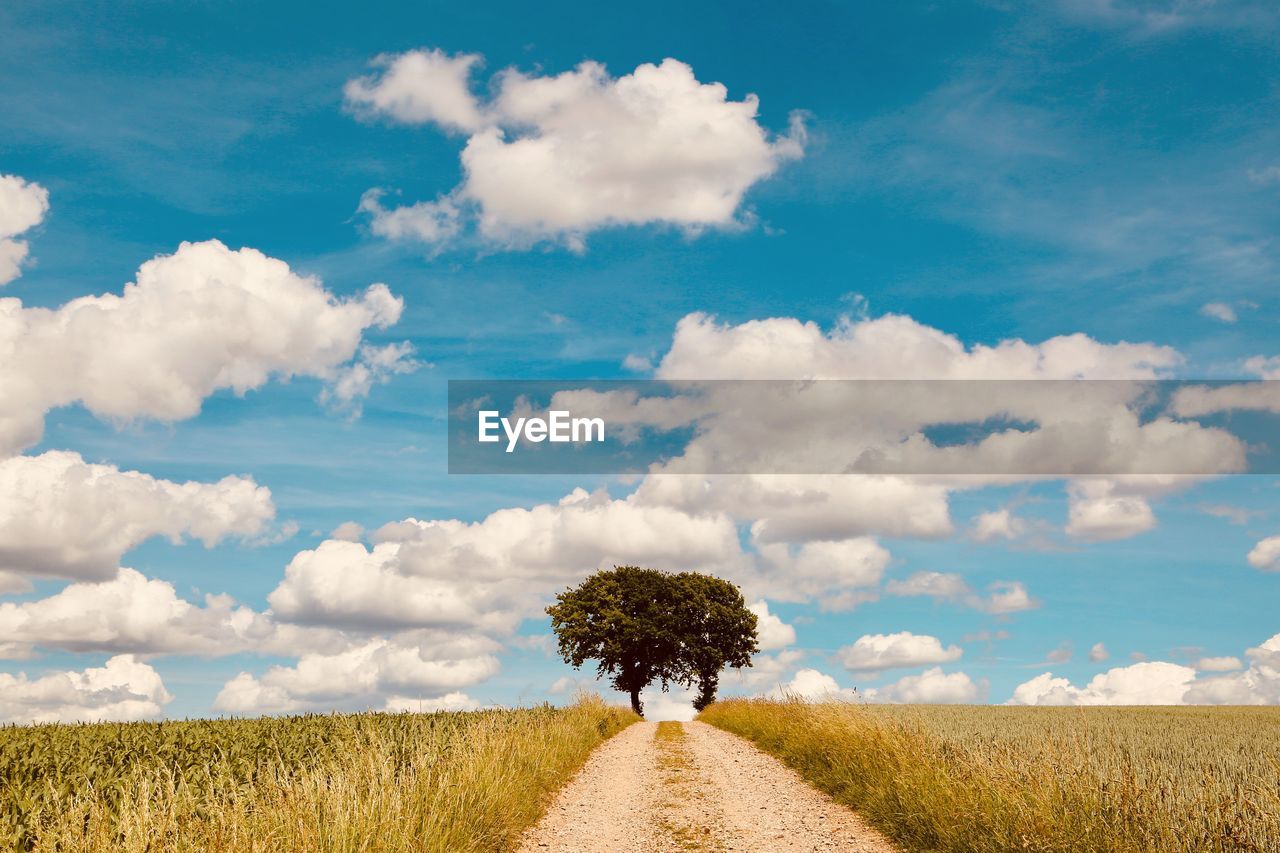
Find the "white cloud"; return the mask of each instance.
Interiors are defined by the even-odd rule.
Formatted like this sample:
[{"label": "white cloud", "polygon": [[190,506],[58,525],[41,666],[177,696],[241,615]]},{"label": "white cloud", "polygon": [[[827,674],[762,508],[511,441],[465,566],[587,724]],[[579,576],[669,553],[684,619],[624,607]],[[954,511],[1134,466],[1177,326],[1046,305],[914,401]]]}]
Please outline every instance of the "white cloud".
[{"label": "white cloud", "polygon": [[925,596],[948,601],[962,601],[973,594],[972,588],[962,576],[956,573],[945,573],[933,571],[915,572],[905,580],[890,580],[885,587],[886,593],[893,596],[912,597]]},{"label": "white cloud", "polygon": [[1086,541],[1107,541],[1128,538],[1149,531],[1156,526],[1155,514],[1144,496],[1123,493],[1113,481],[1104,479],[1076,480],[1069,487],[1068,521],[1065,530],[1068,535]]},{"label": "white cloud", "polygon": [[1219,657],[1208,657],[1202,658],[1196,662],[1195,669],[1202,672],[1227,672],[1241,669],[1245,666],[1239,658],[1232,656],[1221,656]]},{"label": "white cloud", "polygon": [[215,483],[173,482],[107,465],[86,463],[76,452],[50,451],[40,455],[0,459],[0,569],[32,575],[104,580],[113,577],[122,555],[150,537],[163,536],[177,543],[187,535],[210,547],[230,536],[245,538],[260,534],[276,512],[268,489],[247,478],[230,476]]},{"label": "white cloud", "polygon": [[479,702],[462,692],[454,691],[438,697],[430,698],[422,698],[403,696],[392,696],[387,698],[383,710],[390,712],[431,713],[443,711],[453,712],[478,710],[481,706]]},{"label": "white cloud", "polygon": [[399,55],[385,54],[376,57],[372,63],[380,72],[351,80],[344,87],[345,102],[359,114],[369,117],[383,115],[404,123],[434,123],[450,130],[473,132],[484,126],[486,121],[470,89],[470,77],[474,68],[483,62],[477,54],[460,54],[450,57],[438,49],[409,51]]},{"label": "white cloud", "polygon": [[269,600],[278,618],[302,623],[362,628],[464,626],[491,633],[509,633],[524,616],[539,612],[549,592],[617,562],[677,570],[693,564],[729,577],[742,574],[746,564],[732,520],[722,515],[689,515],[672,508],[642,505],[632,499],[614,500],[603,492],[590,494],[579,488],[557,503],[498,510],[479,522],[410,519],[385,526],[375,533],[372,548],[356,542],[330,540],[296,554]]},{"label": "white cloud", "polygon": [[28,254],[28,245],[25,240],[13,239],[41,223],[49,208],[47,191],[37,183],[27,181],[18,176],[0,174],[0,286],[17,278],[21,273],[21,267]]},{"label": "white cloud", "polygon": [[785,649],[773,654],[758,653],[752,660],[752,666],[738,669],[728,668],[721,672],[721,689],[726,691],[734,690],[753,692],[767,686],[777,686],[805,657],[805,653],[796,649]]},{"label": "white cloud", "polygon": [[1250,169],[1247,173],[1249,180],[1255,184],[1266,185],[1280,183],[1280,165],[1270,165],[1260,169]]},{"label": "white cloud", "polygon": [[1070,642],[1064,641],[1046,655],[1046,660],[1051,663],[1065,663],[1070,661],[1074,655],[1074,650]]},{"label": "white cloud", "polygon": [[910,477],[795,475],[698,476],[649,474],[637,490],[635,498],[639,503],[671,506],[693,513],[720,511],[730,514],[736,520],[750,522],[753,538],[766,543],[818,540],[848,540],[869,534],[924,538],[944,536],[952,532],[945,486],[923,482]]},{"label": "white cloud", "polygon": [[784,700],[793,698],[809,701],[823,701],[837,699],[850,699],[857,698],[856,690],[839,688],[838,682],[831,676],[811,668],[799,669],[789,682],[777,686],[765,694],[765,698]]},{"label": "white cloud", "polygon": [[939,601],[948,601],[993,614],[1006,614],[1038,608],[1041,602],[1031,597],[1024,584],[1017,581],[997,581],[988,585],[985,597],[974,591],[961,575],[954,573],[928,572],[917,572],[904,580],[890,580],[884,588],[888,595],[909,597],[927,596]]},{"label": "white cloud", "polygon": [[1228,324],[1233,324],[1237,322],[1238,318],[1235,310],[1230,304],[1219,302],[1210,302],[1201,307],[1200,312],[1202,315]]},{"label": "white cloud", "polygon": [[865,694],[868,701],[914,704],[960,704],[978,702],[985,692],[985,685],[975,684],[969,676],[962,672],[946,673],[939,667],[932,667],[917,675],[907,676],[885,687],[868,689]]},{"label": "white cloud", "polygon": [[1256,184],[1263,185],[1267,185],[1275,183],[1280,183],[1280,165],[1270,165],[1259,169],[1252,169],[1248,170],[1247,175],[1250,181]]},{"label": "white cloud", "polygon": [[[1249,660],[1249,668],[1239,673],[1205,678],[1196,682],[1187,693],[1186,701],[1198,704],[1224,704],[1271,705],[1280,704],[1280,633],[1256,647],[1248,649],[1245,653]],[[1212,659],[1224,668],[1233,659]]]},{"label": "white cloud", "polygon": [[453,200],[447,197],[431,202],[420,202],[410,205],[392,208],[385,207],[381,202],[386,192],[378,187],[367,191],[362,195],[358,210],[370,217],[370,230],[376,235],[392,240],[413,240],[430,244],[441,244],[450,241],[460,233],[462,227],[461,210]]},{"label": "white cloud", "polygon": [[129,655],[119,655],[109,659],[103,667],[52,673],[33,679],[22,673],[15,675],[0,672],[0,721],[14,723],[124,721],[157,718],[171,698],[158,673],[150,666]]},{"label": "white cloud", "polygon": [[852,644],[838,650],[837,656],[846,669],[856,672],[875,672],[896,668],[906,668],[955,661],[964,654],[959,646],[953,645],[944,648],[938,638],[927,635],[916,635],[906,631],[890,634],[863,635]]},{"label": "white cloud", "polygon": [[1007,704],[1018,705],[1147,705],[1182,704],[1196,673],[1193,668],[1165,662],[1141,662],[1125,667],[1117,667],[1096,676],[1083,688],[1074,687],[1066,678],[1056,678],[1050,673],[1044,673],[1018,686]]},{"label": "white cloud", "polygon": [[720,324],[710,315],[694,312],[678,322],[671,347],[658,366],[657,377],[669,379],[985,379],[1151,378],[1181,362],[1181,356],[1173,348],[1144,343],[1104,344],[1082,334],[1059,336],[1034,345],[1014,338],[992,346],[979,344],[967,348],[958,338],[899,314],[862,320],[846,317],[827,333],[816,324],[791,318],[756,319],[738,325]]},{"label": "white cloud", "polygon": [[1108,659],[1110,655],[1104,643],[1098,642],[1093,645],[1090,649],[1088,656],[1089,662],[1101,662]]},{"label": "white cloud", "polygon": [[388,382],[392,376],[412,372],[420,366],[412,357],[413,347],[406,342],[378,347],[363,344],[354,362],[335,369],[327,387],[321,392],[320,401],[338,410],[360,415],[360,405],[374,386]]},{"label": "white cloud", "polygon": [[1280,571],[1280,536],[1271,536],[1261,540],[1252,548],[1247,557],[1248,562],[1252,567],[1266,571]]},{"label": "white cloud", "polygon": [[852,608],[860,602],[875,599],[874,590],[890,560],[890,553],[873,539],[862,537],[845,540],[807,542],[796,549],[780,543],[756,543],[762,559],[761,570],[747,582],[748,588],[766,590],[769,597],[783,601],[804,601],[816,599],[827,609],[840,610]]},{"label": "white cloud", "polygon": [[[1147,379],[1161,375],[1182,361],[1176,350],[1151,344],[1104,344],[1082,335],[1064,336],[1033,344],[1018,340],[969,347],[955,337],[895,314],[873,319],[845,318],[830,331],[790,318],[774,318],[724,326],[705,314],[691,314],[682,319],[655,375],[663,379],[822,379],[933,380],[926,383],[812,383],[800,381],[706,384],[659,405],[648,399],[618,406],[628,427],[670,428],[670,422],[693,427],[694,438],[658,472],[686,474],[768,472],[922,474],[925,486],[977,487],[997,479],[1014,482],[1078,472],[1122,476],[1155,473],[1217,474],[1241,470],[1245,464],[1245,444],[1229,432],[1166,417],[1140,417],[1145,383],[998,382],[977,388],[954,380]],[[935,445],[926,428],[939,424],[981,424],[991,421],[1009,421],[972,442]],[[1115,511],[1122,495],[1078,495],[1081,534],[1100,526],[1091,516]],[[944,488],[936,501],[926,505],[935,524],[947,526]],[[893,492],[896,477],[888,476],[863,492]]]},{"label": "white cloud", "polygon": [[675,686],[665,692],[655,686],[650,686],[641,693],[645,719],[652,722],[669,721],[678,721],[685,722],[693,720],[697,713],[693,706],[694,694],[692,690]]},{"label": "white cloud", "polygon": [[23,593],[30,591],[33,587],[29,579],[16,573],[4,571],[0,571],[0,595],[16,594]]},{"label": "white cloud", "polygon": [[121,295],[81,296],[56,309],[24,308],[18,299],[0,299],[0,350],[6,354],[0,365],[0,457],[39,441],[46,410],[80,401],[97,416],[120,423],[143,417],[173,422],[196,415],[205,397],[222,388],[242,394],[276,377],[310,376],[337,381],[344,366],[359,352],[365,330],[386,327],[399,320],[403,302],[377,283],[356,298],[336,299],[317,279],[298,275],[284,263],[248,247],[234,252],[219,242],[183,243],[174,254],[147,260]]},{"label": "white cloud", "polygon": [[407,637],[396,640],[376,638],[336,654],[304,653],[294,667],[272,666],[260,678],[244,671],[226,683],[214,701],[214,709],[235,714],[255,714],[369,708],[414,695],[435,696],[458,691],[492,677],[499,669],[492,641],[456,634],[434,636],[416,644]]},{"label": "white cloud", "polygon": [[1002,539],[1011,541],[1020,537],[1026,532],[1027,525],[1024,520],[1014,515],[1009,508],[982,513],[974,519],[970,536],[975,541],[985,543],[998,539]]},{"label": "white cloud", "polygon": [[796,116],[787,135],[773,138],[757,121],[757,98],[731,101],[724,85],[700,83],[689,66],[674,59],[638,66],[632,73],[613,79],[599,63],[587,61],[571,71],[552,76],[528,75],[510,68],[492,78],[493,98],[483,103],[471,93],[469,78],[480,57],[473,55],[448,56],[437,50],[417,50],[376,59],[379,71],[346,84],[347,104],[365,116],[381,115],[410,124],[431,123],[470,135],[460,157],[465,176],[458,188],[434,201],[397,209],[384,209],[375,197],[366,196],[361,208],[372,215],[372,229],[383,236],[438,242],[457,235],[459,207],[474,207],[480,236],[497,244],[522,247],[541,240],[559,240],[579,250],[588,233],[603,227],[660,223],[691,229],[737,226],[744,193],[785,161],[801,156],[805,130]]},{"label": "white cloud", "polygon": [[219,656],[244,651],[284,654],[339,647],[346,643],[337,633],[274,623],[269,614],[260,614],[224,595],[207,594],[201,607],[180,598],[170,582],[148,578],[131,568],[120,568],[115,578],[108,581],[72,583],[49,597],[30,601],[0,603],[0,657],[27,657],[35,647],[76,652],[94,651]]},{"label": "white cloud", "polygon": [[1194,28],[1219,29],[1243,29],[1267,33],[1275,23],[1267,4],[1218,3],[1208,0],[1058,0],[1057,7],[1068,17],[1076,21],[1129,32],[1134,37],[1155,38]]},{"label": "white cloud", "polygon": [[776,615],[769,612],[767,601],[762,599],[750,605],[749,609],[757,618],[757,633],[760,651],[771,651],[784,648],[796,642],[796,634],[793,626],[785,623]]},{"label": "white cloud", "polygon": [[1245,370],[1256,375],[1260,378],[1268,380],[1275,380],[1280,379],[1280,356],[1254,356],[1246,359],[1243,363]]},{"label": "white cloud", "polygon": [[1031,597],[1023,583],[1016,581],[998,581],[988,585],[988,597],[979,601],[978,608],[992,614],[1005,614],[1024,611],[1038,608],[1041,604],[1038,600]]},{"label": "white cloud", "polygon": [[358,542],[362,541],[365,532],[363,526],[353,521],[348,521],[339,525],[329,534],[329,538],[337,540],[352,542]]},{"label": "white cloud", "polygon": [[1231,524],[1240,526],[1248,523],[1252,517],[1264,514],[1260,512],[1227,504],[1205,504],[1198,507],[1204,513],[1211,516],[1228,520]]}]

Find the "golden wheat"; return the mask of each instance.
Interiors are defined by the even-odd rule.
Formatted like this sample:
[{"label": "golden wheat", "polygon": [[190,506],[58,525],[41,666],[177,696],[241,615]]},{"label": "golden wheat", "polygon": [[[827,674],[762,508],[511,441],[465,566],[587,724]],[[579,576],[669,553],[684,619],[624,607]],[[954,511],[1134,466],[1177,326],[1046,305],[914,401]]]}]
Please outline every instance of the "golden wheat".
[{"label": "golden wheat", "polygon": [[599,743],[636,719],[631,713],[589,698],[570,707],[460,713],[320,715],[276,719],[22,727],[0,729],[0,816],[1,846],[32,851],[496,851],[512,848],[520,833],[539,817],[550,798]]},{"label": "golden wheat", "polygon": [[1280,708],[1049,708],[905,706],[731,700],[710,706],[700,719],[749,739],[794,767],[802,776],[860,812],[909,850],[950,851],[1280,851]]}]

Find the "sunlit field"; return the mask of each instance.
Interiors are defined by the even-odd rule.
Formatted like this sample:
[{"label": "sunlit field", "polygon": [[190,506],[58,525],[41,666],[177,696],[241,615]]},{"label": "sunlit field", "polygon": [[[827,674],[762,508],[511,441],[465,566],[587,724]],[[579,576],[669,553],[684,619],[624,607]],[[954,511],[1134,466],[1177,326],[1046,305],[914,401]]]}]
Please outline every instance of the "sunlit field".
[{"label": "sunlit field", "polygon": [[712,705],[700,719],[745,737],[786,762],[807,779],[857,810],[907,849],[950,851],[1280,851],[1280,708],[1028,708],[968,706],[885,706],[732,700]]},{"label": "sunlit field", "polygon": [[572,707],[462,713],[319,715],[269,719],[8,727],[0,731],[0,849],[35,850],[345,851],[364,850],[495,851],[509,849],[596,745],[636,719],[630,712],[585,699]]}]

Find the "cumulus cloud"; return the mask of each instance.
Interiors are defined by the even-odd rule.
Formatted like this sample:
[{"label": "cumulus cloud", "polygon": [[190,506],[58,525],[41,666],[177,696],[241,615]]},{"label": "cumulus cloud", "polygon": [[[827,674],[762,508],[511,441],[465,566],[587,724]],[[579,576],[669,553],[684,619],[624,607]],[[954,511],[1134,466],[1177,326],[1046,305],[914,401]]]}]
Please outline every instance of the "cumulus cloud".
[{"label": "cumulus cloud", "polygon": [[1246,359],[1243,363],[1245,370],[1256,375],[1260,378],[1266,380],[1280,380],[1280,356],[1254,356]]},{"label": "cumulus cloud", "polygon": [[974,519],[970,536],[975,541],[984,543],[999,539],[1011,541],[1020,537],[1026,532],[1027,526],[1026,521],[1014,515],[1009,508],[981,513]]},{"label": "cumulus cloud", "polygon": [[418,202],[410,205],[388,208],[383,205],[382,200],[386,195],[385,189],[375,188],[367,191],[362,195],[358,208],[359,212],[368,215],[371,233],[390,240],[413,240],[428,244],[443,244],[449,242],[462,231],[462,210],[452,198],[443,198],[430,202]]},{"label": "cumulus cloud", "polygon": [[[148,260],[122,293],[77,298],[56,309],[26,308],[15,298],[0,299],[0,441],[0,456],[11,454],[40,440],[46,410],[79,402],[98,416],[118,423],[144,417],[173,422],[196,415],[205,397],[222,388],[242,394],[276,378],[308,376],[334,381],[343,376],[343,367],[358,355],[366,329],[387,327],[399,319],[403,303],[382,284],[373,285],[357,298],[337,299],[317,279],[297,274],[283,262],[248,247],[234,251],[217,241],[182,244],[174,254]],[[386,353],[373,356],[377,365],[386,370]]]},{"label": "cumulus cloud", "polygon": [[1221,656],[1219,657],[1207,657],[1199,659],[1194,666],[1197,670],[1203,672],[1227,672],[1241,669],[1245,666],[1239,658],[1232,656]]},{"label": "cumulus cloud", "polygon": [[482,128],[487,122],[470,88],[470,77],[476,67],[482,63],[482,58],[475,54],[448,55],[438,49],[428,50],[412,50],[399,55],[381,54],[373,62],[375,73],[348,81],[344,88],[345,101],[357,114],[366,117],[386,116],[396,121],[413,124],[433,123],[450,130],[473,132]]},{"label": "cumulus cloud", "polygon": [[769,612],[767,601],[759,600],[748,607],[757,618],[757,634],[760,650],[766,652],[784,648],[796,642],[796,634],[793,626],[783,622],[778,616]]},{"label": "cumulus cloud", "polygon": [[960,574],[926,571],[915,573],[903,580],[890,580],[885,587],[887,595],[907,597],[931,597],[938,601],[946,601],[959,604],[992,614],[1005,614],[1034,609],[1040,606],[1040,602],[1031,597],[1024,584],[1016,581],[998,581],[988,584],[986,596],[978,594]]},{"label": "cumulus cloud", "polygon": [[531,75],[509,68],[491,80],[492,96],[483,102],[473,94],[469,80],[481,60],[474,54],[447,55],[438,50],[416,50],[376,58],[374,73],[348,81],[345,101],[356,114],[412,124],[430,123],[469,136],[460,157],[465,177],[458,187],[434,200],[391,210],[382,206],[376,190],[362,200],[361,209],[370,215],[372,231],[385,237],[437,243],[458,235],[460,210],[474,210],[477,231],[486,240],[500,245],[521,246],[550,239],[580,250],[588,233],[603,227],[657,223],[692,229],[738,226],[744,194],[755,184],[774,173],[784,161],[802,156],[805,129],[797,113],[787,134],[774,137],[757,122],[758,102],[754,95],[732,101],[724,85],[698,81],[689,65],[669,58],[614,79],[600,63],[588,61],[560,75]]},{"label": "cumulus cloud", "polygon": [[431,713],[444,711],[453,712],[478,710],[481,706],[479,702],[461,691],[454,691],[435,698],[423,698],[403,696],[391,696],[387,698],[383,710],[390,712]]},{"label": "cumulus cloud", "polygon": [[934,666],[917,675],[907,676],[885,687],[868,689],[865,694],[868,701],[914,704],[960,704],[977,702],[985,695],[986,685],[977,684],[964,672],[944,673],[941,667]]},{"label": "cumulus cloud", "polygon": [[281,654],[345,646],[346,640],[334,633],[276,623],[268,614],[258,613],[223,594],[205,594],[203,607],[180,598],[170,582],[146,577],[132,568],[121,568],[113,580],[73,583],[49,597],[29,601],[0,603],[0,657],[27,658],[35,647],[76,652],[94,651],[219,656],[244,651]]},{"label": "cumulus cloud", "polygon": [[837,657],[847,670],[858,672],[875,672],[896,668],[906,668],[955,661],[964,654],[959,646],[953,645],[944,648],[938,638],[927,635],[917,635],[906,631],[890,634],[861,635],[852,645],[841,648],[837,653]]},{"label": "cumulus cloud", "polygon": [[[895,481],[902,474],[926,475],[922,485],[964,487],[1075,474],[1114,476],[1230,473],[1245,468],[1245,443],[1226,430],[1142,412],[1149,379],[1163,375],[1182,360],[1175,350],[1150,344],[1105,344],[1082,335],[1063,336],[1036,344],[1018,340],[968,347],[957,338],[903,316],[841,320],[831,331],[787,317],[724,326],[705,314],[691,314],[679,322],[670,348],[654,371],[657,378],[678,380],[771,379],[775,382],[700,383],[673,398],[626,400],[626,392],[604,392],[592,403],[612,402],[609,419],[631,429],[692,427],[693,439],[653,473],[841,474],[851,472],[885,475],[865,492],[905,493]],[[1090,484],[1077,488],[1075,529],[1083,539],[1136,528],[1144,505],[1139,492],[1092,493]],[[936,443],[927,428],[954,424],[985,426],[980,438],[963,443]],[[923,505],[935,530],[947,526],[944,489],[936,500]],[[1012,517],[991,517],[983,536],[1018,532]],[[1136,381],[1062,384],[1037,380],[1124,378]],[[923,518],[896,501],[881,504],[905,518]],[[814,382],[808,380],[931,380],[927,382]],[[953,380],[991,380],[980,389]]]},{"label": "cumulus cloud", "polygon": [[[720,510],[752,526],[753,539],[760,544],[844,539],[864,535],[942,537],[954,531],[947,504],[952,490],[1063,475],[1072,471],[1115,471],[1115,476],[1071,482],[1068,534],[1087,542],[1134,536],[1156,525],[1150,501],[1181,486],[1171,472],[1226,473],[1244,465],[1244,445],[1229,433],[1167,418],[1141,419],[1136,408],[1145,386],[1140,382],[1089,385],[1087,399],[1063,402],[1063,388],[1052,383],[1010,383],[1000,399],[972,393],[941,394],[938,382],[913,394],[893,385],[861,410],[876,412],[875,421],[850,423],[848,399],[803,382],[745,388],[721,387],[658,402],[601,393],[591,404],[610,406],[611,423],[667,429],[693,426],[694,436],[681,453],[650,472],[636,493],[639,500],[695,511]],[[928,379],[932,380],[1151,379],[1166,375],[1183,360],[1174,349],[1149,343],[1103,343],[1083,335],[1060,336],[1037,344],[1019,340],[969,347],[955,337],[901,315],[846,317],[829,330],[785,316],[726,325],[703,313],[683,317],[654,373],[661,379]],[[1040,423],[1034,430],[1011,428],[971,446],[934,446],[923,435],[933,423],[979,422],[1001,417]],[[979,516],[972,534],[981,541],[1026,534],[1027,522],[1006,509]],[[878,459],[891,466],[878,476],[820,476],[809,472],[839,470]],[[1010,588],[1003,600],[1014,609],[1030,604]],[[796,422],[806,426],[800,441],[765,440],[795,433]],[[928,475],[908,477],[891,474],[897,464]],[[709,471],[743,471],[742,476],[706,475]],[[868,384],[856,393],[875,396],[877,386]]]},{"label": "cumulus cloud", "polygon": [[1251,549],[1247,557],[1247,561],[1252,567],[1265,571],[1280,571],[1280,536],[1273,536],[1262,539]]},{"label": "cumulus cloud", "polygon": [[434,635],[414,644],[408,637],[399,639],[377,638],[335,654],[304,653],[294,667],[272,666],[260,678],[244,671],[225,684],[214,701],[214,709],[235,714],[255,714],[358,709],[398,702],[406,696],[444,696],[493,677],[500,665],[493,653],[497,647],[491,640],[467,635]]},{"label": "cumulus cloud", "polygon": [[792,679],[786,683],[777,686],[764,694],[765,698],[782,700],[789,699],[799,699],[807,701],[821,701],[858,698],[855,690],[841,688],[834,677],[811,668],[805,668],[797,671]]},{"label": "cumulus cloud", "polygon": [[972,594],[972,588],[960,574],[929,571],[915,573],[903,580],[892,580],[887,583],[885,589],[887,594],[895,596],[912,597],[927,596],[939,600],[956,601],[963,600]]},{"label": "cumulus cloud", "polygon": [[21,267],[28,255],[29,248],[26,240],[14,239],[43,222],[49,207],[47,191],[37,183],[29,182],[18,176],[0,174],[0,286],[9,282],[21,275]]},{"label": "cumulus cloud", "polygon": [[954,336],[899,314],[866,319],[845,317],[827,333],[815,323],[786,317],[747,321],[738,325],[722,324],[709,314],[693,313],[678,322],[672,344],[656,370],[661,379],[1152,379],[1183,361],[1175,349],[1147,343],[1104,344],[1080,333],[1051,338],[1037,345],[1016,339],[990,346],[981,344],[968,347]]},{"label": "cumulus cloud", "polygon": [[1183,704],[1189,688],[1196,675],[1194,668],[1166,662],[1141,662],[1125,667],[1117,667],[1093,677],[1083,688],[1072,685],[1069,680],[1044,673],[1017,686],[1007,704],[1020,705],[1156,705]]},{"label": "cumulus cloud", "polygon": [[321,391],[320,401],[335,409],[359,415],[361,401],[367,397],[373,386],[386,383],[392,376],[412,372],[420,365],[412,357],[413,347],[406,342],[378,347],[362,344],[354,361],[335,370],[327,387]]},{"label": "cumulus cloud", "polygon": [[109,659],[103,667],[74,671],[55,672],[31,679],[24,672],[15,675],[0,672],[0,721],[11,723],[29,723],[123,721],[157,718],[171,698],[158,673],[150,666],[129,655],[119,655]]},{"label": "cumulus cloud", "polygon": [[123,554],[152,536],[163,536],[177,543],[188,535],[210,547],[230,536],[246,538],[260,534],[276,513],[269,490],[244,477],[229,476],[215,483],[173,482],[107,465],[87,463],[76,452],[50,451],[40,455],[0,459],[0,569],[36,576],[107,580],[113,576]]},{"label": "cumulus cloud", "polygon": [[1068,520],[1065,530],[1068,535],[1086,541],[1106,541],[1124,539],[1149,531],[1157,525],[1154,512],[1144,496],[1136,494],[1127,494],[1120,490],[1114,481],[1103,479],[1074,481],[1069,488]]},{"label": "cumulus cloud", "polygon": [[576,489],[558,503],[498,510],[479,522],[410,519],[384,526],[373,535],[374,545],[330,539],[295,556],[269,600],[277,617],[298,623],[360,628],[411,627],[470,627],[484,632],[508,633],[527,615],[538,613],[548,593],[597,569],[623,562],[677,570],[694,564],[728,576],[741,575],[745,561],[732,520],[722,515],[689,515],[668,507],[642,505],[632,499],[614,500],[605,493]]},{"label": "cumulus cloud", "polygon": [[658,474],[649,474],[636,491],[635,499],[642,504],[669,506],[693,513],[726,512],[736,520],[750,523],[754,540],[765,543],[855,539],[870,535],[935,538],[952,533],[946,486],[916,480],[908,477],[770,474],[702,477]]},{"label": "cumulus cloud", "polygon": [[[1280,633],[1257,646],[1246,650],[1245,654],[1249,661],[1248,668],[1238,673],[1203,678],[1196,682],[1187,693],[1185,701],[1195,704],[1222,704],[1271,705],[1280,704]],[[1231,663],[1240,664],[1238,660],[1226,658],[1208,659],[1214,666],[1205,667],[1206,671],[1214,671],[1215,666],[1225,671]]]},{"label": "cumulus cloud", "polygon": [[1090,649],[1088,656],[1089,662],[1101,662],[1106,660],[1111,656],[1104,643],[1098,642],[1093,645]]},{"label": "cumulus cloud", "polygon": [[850,609],[858,604],[876,598],[874,590],[890,560],[890,553],[872,538],[861,537],[834,541],[812,541],[796,547],[778,543],[756,543],[762,562],[760,570],[746,581],[748,587],[765,589],[772,598],[783,601],[806,601],[816,599],[825,609],[836,610]]},{"label": "cumulus cloud", "polygon": [[1201,306],[1200,313],[1205,316],[1228,324],[1232,324],[1236,323],[1238,319],[1236,311],[1231,305],[1221,302],[1211,302]]}]

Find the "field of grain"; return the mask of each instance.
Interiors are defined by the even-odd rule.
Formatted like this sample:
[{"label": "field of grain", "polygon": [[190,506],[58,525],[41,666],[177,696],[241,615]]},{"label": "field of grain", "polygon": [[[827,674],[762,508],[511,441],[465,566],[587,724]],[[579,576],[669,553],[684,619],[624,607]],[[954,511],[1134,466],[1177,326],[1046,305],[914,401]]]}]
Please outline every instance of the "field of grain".
[{"label": "field of grain", "polygon": [[582,700],[572,707],[458,713],[315,715],[263,719],[10,727],[0,728],[0,849],[79,851],[358,851],[496,851],[509,849],[595,746],[636,719],[632,714],[597,700]]},{"label": "field of grain", "polygon": [[896,706],[733,700],[715,704],[701,714],[702,720],[749,739],[795,768],[802,776],[859,812],[910,851],[1280,851],[1280,708],[1035,708],[955,706]]}]

